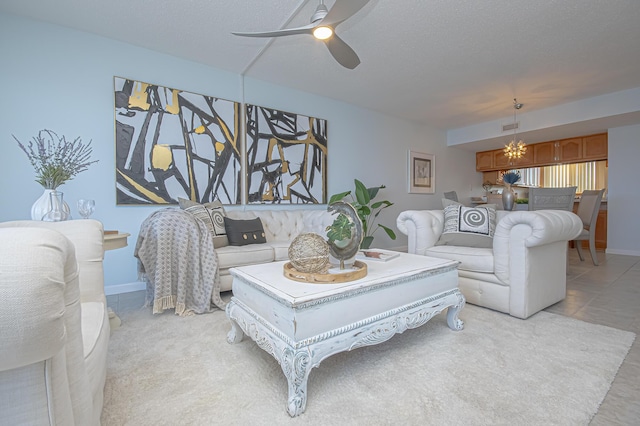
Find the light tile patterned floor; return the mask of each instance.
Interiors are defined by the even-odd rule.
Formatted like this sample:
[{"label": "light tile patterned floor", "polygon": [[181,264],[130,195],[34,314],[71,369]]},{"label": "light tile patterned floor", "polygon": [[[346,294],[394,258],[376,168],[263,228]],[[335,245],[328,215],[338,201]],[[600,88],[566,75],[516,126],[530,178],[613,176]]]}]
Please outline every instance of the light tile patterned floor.
[{"label": "light tile patterned floor", "polygon": [[[584,262],[580,262],[575,250],[571,250],[569,257],[567,289],[567,299],[546,309],[547,311],[569,316],[588,322],[600,324],[640,334],[640,257],[607,254],[598,251],[600,266],[594,266],[586,250],[586,258]],[[622,365],[605,399],[590,425],[640,425],[640,339],[637,338]]]},{"label": "light tile patterned floor", "polygon": [[[581,263],[574,249],[569,252],[569,261],[567,281],[567,296],[565,300],[546,309],[547,311],[640,334],[640,257],[607,254],[598,251],[600,266],[594,266],[586,250],[586,260]],[[640,338],[636,340],[622,365],[611,388],[591,425],[640,425]],[[109,306],[117,313],[141,308],[144,304],[145,290],[106,297]]]}]

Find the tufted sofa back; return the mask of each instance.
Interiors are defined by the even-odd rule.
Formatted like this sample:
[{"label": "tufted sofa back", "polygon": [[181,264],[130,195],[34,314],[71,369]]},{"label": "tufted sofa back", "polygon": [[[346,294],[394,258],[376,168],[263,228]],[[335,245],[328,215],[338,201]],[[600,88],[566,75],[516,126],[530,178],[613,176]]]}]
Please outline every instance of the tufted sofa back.
[{"label": "tufted sofa back", "polygon": [[260,218],[264,227],[267,242],[286,241],[290,242],[299,234],[305,232],[314,232],[319,234],[324,237],[326,234],[325,228],[331,224],[336,216],[325,210],[252,210],[250,211],[227,211],[227,216],[233,219],[252,219],[258,217]]}]

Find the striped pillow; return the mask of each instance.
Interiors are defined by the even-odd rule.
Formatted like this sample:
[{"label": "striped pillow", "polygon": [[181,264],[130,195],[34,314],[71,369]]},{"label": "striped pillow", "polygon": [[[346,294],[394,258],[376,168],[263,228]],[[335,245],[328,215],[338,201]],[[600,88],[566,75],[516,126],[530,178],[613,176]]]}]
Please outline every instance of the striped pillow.
[{"label": "striped pillow", "polygon": [[181,198],[178,198],[180,208],[192,214],[199,219],[203,221],[211,233],[212,235],[215,248],[222,247],[229,245],[226,233],[224,220],[226,213],[222,204],[218,200],[203,204]]}]

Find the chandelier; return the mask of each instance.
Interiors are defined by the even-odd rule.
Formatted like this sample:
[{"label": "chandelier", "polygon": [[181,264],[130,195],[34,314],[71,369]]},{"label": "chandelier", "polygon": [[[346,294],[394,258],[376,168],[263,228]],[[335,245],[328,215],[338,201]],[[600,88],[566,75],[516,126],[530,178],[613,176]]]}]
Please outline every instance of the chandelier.
[{"label": "chandelier", "polygon": [[503,151],[505,156],[509,158],[510,161],[514,159],[519,159],[523,157],[527,150],[525,143],[517,138],[517,130],[518,126],[517,121],[517,111],[523,107],[523,104],[517,102],[516,98],[514,98],[514,135],[512,140],[505,147]]}]

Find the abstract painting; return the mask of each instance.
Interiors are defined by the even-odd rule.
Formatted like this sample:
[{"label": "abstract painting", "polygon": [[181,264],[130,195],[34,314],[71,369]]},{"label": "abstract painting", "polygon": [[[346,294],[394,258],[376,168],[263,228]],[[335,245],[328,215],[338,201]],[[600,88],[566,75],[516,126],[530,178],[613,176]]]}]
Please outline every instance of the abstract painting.
[{"label": "abstract painting", "polygon": [[114,77],[115,99],[116,177],[116,200],[118,205],[176,204],[179,197],[202,203],[218,200],[224,204],[240,204],[242,194],[241,146],[239,137],[240,109],[239,103],[129,79]]},{"label": "abstract painting", "polygon": [[247,203],[294,204],[323,204],[327,202],[326,184],[327,180],[327,121],[325,120],[253,105],[246,105],[247,189]]},{"label": "abstract painting", "polygon": [[408,193],[435,193],[435,156],[431,154],[420,153],[413,151],[409,151],[408,175],[408,182],[409,184]]}]

